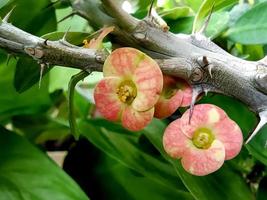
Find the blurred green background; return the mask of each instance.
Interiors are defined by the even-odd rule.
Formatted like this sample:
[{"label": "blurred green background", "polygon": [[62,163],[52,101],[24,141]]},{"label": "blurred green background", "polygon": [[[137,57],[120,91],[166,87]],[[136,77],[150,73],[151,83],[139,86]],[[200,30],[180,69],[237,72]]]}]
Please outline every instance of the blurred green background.
[{"label": "blurred green background", "polygon": [[[70,133],[68,121],[68,102],[67,95],[68,83],[72,75],[77,74],[79,70],[56,66],[47,67],[39,89],[40,65],[35,61],[26,57],[18,57],[0,50],[0,200],[52,200],[112,199],[161,200],[183,199],[214,200],[238,200],[267,199],[267,187],[266,169],[267,161],[267,127],[263,128],[251,143],[243,147],[241,153],[234,159],[226,162],[220,170],[210,175],[203,177],[192,176],[183,170],[179,160],[173,160],[166,155],[162,146],[162,136],[165,128],[170,121],[180,116],[184,109],[179,110],[172,116],[165,120],[155,120],[146,128],[142,131],[135,133],[126,130],[116,123],[112,123],[100,118],[95,118],[95,108],[92,96],[94,85],[102,78],[102,74],[95,72],[90,75],[76,87],[74,102],[77,121],[81,136],[79,141],[75,141]],[[158,0],[155,4],[156,9],[170,27],[170,31],[176,34],[191,34],[200,28],[214,3],[214,10],[206,34],[221,47],[233,55],[249,60],[258,60],[266,56],[267,30],[267,1],[261,0],[240,1],[234,0]],[[61,21],[66,16],[72,13],[71,0],[54,1],[46,0],[0,0],[0,17],[4,17],[6,13],[16,6],[10,18],[12,24],[35,35],[53,40],[60,39],[69,28],[67,39],[71,44],[82,45],[82,41],[96,31],[86,20],[78,16],[73,16]],[[251,133],[257,122],[257,117],[242,103],[225,95],[209,94],[198,103],[212,103],[219,106],[225,110],[231,118],[239,124],[245,137]],[[128,12],[134,16],[141,19],[146,16],[150,4],[149,0],[131,0],[118,2]],[[67,152],[62,168],[58,167],[47,155],[47,151]],[[109,51],[113,47],[108,38],[104,45]],[[92,0],[91,3],[98,3],[98,0]]]}]

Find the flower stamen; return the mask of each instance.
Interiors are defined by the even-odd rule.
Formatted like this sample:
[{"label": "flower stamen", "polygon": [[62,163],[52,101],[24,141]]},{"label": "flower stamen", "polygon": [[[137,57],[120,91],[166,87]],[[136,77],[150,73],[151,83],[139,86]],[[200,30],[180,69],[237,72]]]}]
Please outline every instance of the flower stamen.
[{"label": "flower stamen", "polygon": [[193,138],[193,143],[197,148],[204,149],[208,149],[211,145],[214,140],[214,135],[213,135],[211,130],[207,128],[200,128],[195,131],[192,140]]},{"label": "flower stamen", "polygon": [[119,86],[116,91],[116,93],[121,102],[128,104],[131,104],[132,102],[135,98],[137,94],[137,90],[135,85],[132,81],[128,80],[124,81],[119,85]]}]

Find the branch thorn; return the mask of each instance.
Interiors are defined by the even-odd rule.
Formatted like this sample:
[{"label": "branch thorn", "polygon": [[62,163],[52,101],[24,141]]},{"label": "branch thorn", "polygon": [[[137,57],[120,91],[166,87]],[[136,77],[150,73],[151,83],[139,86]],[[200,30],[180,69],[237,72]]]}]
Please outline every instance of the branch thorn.
[{"label": "branch thorn", "polygon": [[67,41],[66,36],[67,38],[67,34],[68,34],[71,27],[69,27],[65,33],[62,39],[62,41]]},{"label": "branch thorn", "polygon": [[202,27],[198,32],[198,34],[204,34],[209,24],[213,10],[215,5],[215,1],[214,1],[212,6],[210,10],[210,12]]},{"label": "branch thorn", "polygon": [[47,44],[48,39],[45,39],[44,43],[47,47],[48,46],[48,42]]},{"label": "branch thorn", "polygon": [[169,29],[169,27],[165,21],[161,18],[153,7],[154,3],[154,0],[151,0],[151,3],[149,9],[148,14],[146,18],[147,18],[149,22],[156,27],[160,28],[163,32],[167,32]]},{"label": "branch thorn", "polygon": [[59,41],[59,42],[68,47],[77,47],[71,44],[67,41],[67,36],[71,27],[69,27],[67,31],[65,33],[62,39],[60,40]]},{"label": "branch thorn", "polygon": [[260,130],[267,122],[267,111],[263,111],[259,113],[260,121],[253,132],[248,138],[245,143],[246,144],[248,144],[257,134]]},{"label": "branch thorn", "polygon": [[206,67],[208,67],[208,71],[211,78],[214,77],[212,75],[212,71],[213,65],[211,64]]},{"label": "branch thorn", "polygon": [[8,23],[8,21],[12,13],[16,6],[13,6],[13,7],[5,16],[2,21]]},{"label": "branch thorn", "polygon": [[201,56],[197,58],[197,63],[203,68],[208,65],[209,65],[209,62],[206,56]]},{"label": "branch thorn", "polygon": [[208,72],[211,78],[212,78],[212,68],[215,67],[211,64],[210,63],[208,60],[209,59],[205,56],[202,56],[197,58],[197,62],[202,68],[206,67],[208,68]]},{"label": "branch thorn", "polygon": [[41,87],[41,83],[43,75],[43,74],[46,64],[42,63],[40,65],[40,71],[39,82],[38,86],[39,84],[39,90]]},{"label": "branch thorn", "polygon": [[151,18],[152,16],[152,11],[154,3],[154,0],[151,0],[149,9],[148,13],[148,17]]},{"label": "branch thorn", "polygon": [[258,61],[261,63],[265,65],[267,65],[267,56],[266,56],[260,60]]}]

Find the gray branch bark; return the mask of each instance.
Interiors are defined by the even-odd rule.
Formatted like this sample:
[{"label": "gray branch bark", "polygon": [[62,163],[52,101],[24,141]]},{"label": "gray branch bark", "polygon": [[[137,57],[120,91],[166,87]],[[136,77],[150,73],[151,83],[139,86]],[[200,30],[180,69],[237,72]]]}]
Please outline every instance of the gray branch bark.
[{"label": "gray branch bark", "polygon": [[102,65],[106,57],[107,56],[105,52],[92,49],[88,49],[80,47],[75,46],[69,43],[63,38],[58,41],[49,41],[35,36],[21,30],[4,20],[0,24],[0,47],[4,49],[13,54],[18,54],[30,56],[34,59],[41,64],[57,65],[69,67],[78,68],[83,70],[102,71]]},{"label": "gray branch bark", "polygon": [[[163,73],[184,78],[193,85],[196,95],[200,93],[209,91],[214,92],[219,92],[236,98],[240,100],[250,107],[255,113],[259,114],[261,121],[256,129],[257,132],[267,121],[267,58],[256,62],[248,61],[232,56],[200,33],[189,35],[179,34],[177,35],[167,31],[154,22],[148,17],[143,20],[138,20],[123,11],[115,0],[70,0],[73,11],[89,21],[93,27],[98,28],[108,25],[112,25],[116,27],[112,35],[114,41],[122,46],[131,46],[139,49],[145,52],[156,60],[162,69]],[[102,65],[106,57],[105,53],[94,50],[77,47],[68,43],[64,40],[56,41],[45,41],[44,39],[36,37],[21,30],[4,21],[0,25],[0,47],[5,49],[13,53],[29,55],[39,62],[78,68],[83,70],[98,71],[102,71]]]}]

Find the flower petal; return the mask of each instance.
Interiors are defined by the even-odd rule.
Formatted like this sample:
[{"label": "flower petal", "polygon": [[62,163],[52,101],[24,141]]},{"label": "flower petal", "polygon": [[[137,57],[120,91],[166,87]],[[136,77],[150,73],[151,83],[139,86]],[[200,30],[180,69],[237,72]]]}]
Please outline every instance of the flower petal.
[{"label": "flower petal", "polygon": [[162,91],[159,99],[155,106],[155,111],[154,116],[161,119],[169,116],[172,114],[179,108],[183,98],[183,94],[182,91],[177,88],[176,87],[176,82],[175,77],[170,76],[166,75],[163,75],[163,89]]},{"label": "flower petal", "polygon": [[122,77],[120,76],[125,76],[131,79],[131,77],[138,65],[138,64],[143,57],[145,57],[145,54],[138,50],[137,49],[125,47],[126,48],[120,48],[113,51],[107,58],[104,64],[103,69],[103,73],[105,77],[108,76],[117,76]]},{"label": "flower petal", "polygon": [[145,111],[151,108],[155,105],[159,98],[159,96],[163,87],[163,76],[161,71],[158,65],[154,60],[149,57],[146,56],[139,63],[137,68],[134,73],[133,77],[133,81],[135,82],[137,89],[137,95],[135,99],[132,103],[133,108],[139,111]]},{"label": "flower petal", "polygon": [[190,123],[189,124],[189,119],[190,111],[188,110],[182,115],[181,120],[181,129],[185,135],[186,134],[188,137],[192,138],[193,135],[195,130],[200,127],[208,127],[212,128],[214,124],[215,124],[227,117],[227,114],[220,108],[214,105],[210,104],[197,104],[199,105],[195,105]]},{"label": "flower petal", "polygon": [[94,97],[96,105],[97,110],[103,115],[103,117],[109,120],[114,121],[119,120],[120,115],[123,105],[117,96],[116,91],[121,81],[121,79],[113,77],[109,77],[101,80],[96,86],[94,92]]},{"label": "flower petal", "polygon": [[215,131],[214,131],[216,139],[220,140],[224,145],[226,153],[226,160],[232,159],[234,157],[241,151],[243,141],[243,137],[242,132],[239,127],[234,121],[229,118],[225,118],[225,119],[221,121],[215,125]]},{"label": "flower petal", "polygon": [[126,107],[122,114],[122,125],[126,128],[132,131],[136,131],[141,130],[148,125],[151,121],[153,117],[154,113],[154,108],[151,109],[147,111],[141,112],[137,111],[130,106]]},{"label": "flower petal", "polygon": [[225,151],[223,143],[218,140],[214,140],[211,146],[207,149],[200,149],[196,148],[193,144],[190,148],[187,148],[183,155],[181,162],[185,170],[193,175],[202,176],[209,174],[217,170],[223,165],[225,158]]},{"label": "flower petal", "polygon": [[177,119],[168,125],[168,126],[165,130],[163,137],[163,146],[168,155],[169,155],[174,158],[181,158],[188,145],[189,141],[189,139],[181,132],[180,127],[180,119]]},{"label": "flower petal", "polygon": [[165,97],[160,97],[160,98],[156,104],[155,107],[155,111],[154,115],[155,117],[160,119],[165,118],[169,116],[175,112],[180,106],[183,98],[183,95],[181,91],[178,91],[174,96],[169,99],[163,98]]},{"label": "flower petal", "polygon": [[102,47],[102,42],[105,37],[111,32],[113,31],[115,27],[113,26],[109,26],[111,27],[104,27],[101,31],[100,35],[96,38],[91,39],[89,43],[87,43],[86,39],[85,41],[85,45],[83,47],[87,48],[96,49],[101,49]]}]

